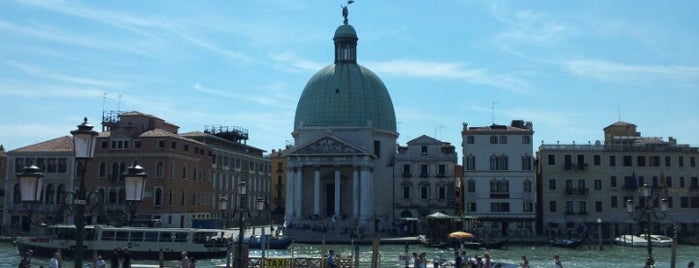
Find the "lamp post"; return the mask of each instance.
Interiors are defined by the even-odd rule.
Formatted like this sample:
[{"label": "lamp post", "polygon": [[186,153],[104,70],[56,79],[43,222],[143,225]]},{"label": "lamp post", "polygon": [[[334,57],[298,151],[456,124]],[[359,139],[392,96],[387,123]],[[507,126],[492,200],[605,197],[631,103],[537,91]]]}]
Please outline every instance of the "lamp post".
[{"label": "lamp post", "polygon": [[94,155],[96,140],[98,133],[92,130],[93,126],[89,124],[85,116],[83,123],[77,126],[79,128],[70,132],[73,136],[74,154],[77,167],[77,175],[79,179],[79,187],[77,193],[77,199],[73,201],[76,206],[76,213],[74,218],[76,229],[76,241],[74,259],[74,268],[82,268],[83,264],[83,253],[84,231],[85,221],[84,217],[86,201],[85,176],[87,163]]},{"label": "lamp post", "polygon": [[247,188],[246,181],[241,181],[238,186],[239,204],[240,207],[238,212],[239,216],[239,226],[238,249],[237,264],[236,268],[243,268],[243,249],[244,231],[245,231],[243,218],[244,216],[244,198],[247,193]]},{"label": "lamp post", "polygon": [[28,214],[28,218],[31,227],[32,217],[32,211],[33,213],[32,205],[40,201],[42,192],[44,174],[40,170],[36,165],[32,165],[30,166],[24,167],[23,172],[16,175],[18,179],[20,187],[20,194],[22,202],[29,205]]},{"label": "lamp post", "polygon": [[226,213],[228,208],[228,200],[226,196],[221,196],[219,202],[219,208],[221,212],[221,223],[220,223],[223,228],[223,229],[227,228],[228,222],[228,218]]},{"label": "lamp post", "polygon": [[[262,267],[264,268],[265,254],[266,242],[267,238],[265,235],[265,229],[264,224],[261,229],[260,244],[261,242],[261,255]],[[264,217],[263,213],[266,205],[266,201],[264,197],[258,197],[256,200],[256,209],[260,214],[263,219]]]},{"label": "lamp post", "polygon": [[135,212],[137,208],[138,203],[142,202],[145,189],[147,174],[144,170],[144,168],[138,165],[137,161],[134,161],[131,167],[128,167],[127,171],[123,173],[124,178],[125,182],[125,190],[126,200],[128,204],[130,212],[129,225],[133,226],[135,216]]},{"label": "lamp post", "polygon": [[663,198],[660,201],[660,207],[661,213],[660,215],[656,213],[656,208],[651,203],[652,192],[650,187],[646,184],[641,187],[642,193],[642,197],[645,201],[645,207],[641,207],[639,211],[635,211],[634,205],[632,200],[627,200],[626,204],[627,206],[627,210],[631,217],[641,225],[646,222],[645,230],[647,242],[648,260],[652,266],[654,262],[652,251],[652,246],[650,238],[650,233],[652,230],[654,220],[661,220],[665,218],[668,207],[667,200]]},{"label": "lamp post", "polygon": [[602,220],[599,218],[597,218],[598,228],[598,240],[599,250],[602,250]]}]

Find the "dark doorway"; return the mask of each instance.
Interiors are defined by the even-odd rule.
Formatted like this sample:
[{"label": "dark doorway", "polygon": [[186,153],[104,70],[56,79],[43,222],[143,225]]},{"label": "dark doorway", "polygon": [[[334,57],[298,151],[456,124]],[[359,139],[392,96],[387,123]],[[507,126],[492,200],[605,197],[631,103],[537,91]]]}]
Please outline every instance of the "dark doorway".
[{"label": "dark doorway", "polygon": [[333,183],[328,183],[330,184],[326,184],[326,216],[330,217],[334,215],[335,213],[335,205],[334,207],[335,199],[335,184]]},{"label": "dark doorway", "polygon": [[506,237],[508,236],[508,232],[509,222],[503,221],[501,224],[501,235],[502,237]]}]

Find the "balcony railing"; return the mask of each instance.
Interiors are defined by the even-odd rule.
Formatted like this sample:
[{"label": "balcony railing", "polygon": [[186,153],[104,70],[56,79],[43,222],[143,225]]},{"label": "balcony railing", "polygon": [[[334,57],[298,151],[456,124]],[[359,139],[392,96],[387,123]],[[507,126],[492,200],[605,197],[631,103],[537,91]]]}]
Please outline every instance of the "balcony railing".
[{"label": "balcony railing", "polygon": [[408,178],[412,177],[412,174],[409,172],[403,172],[402,175],[404,178]]}]

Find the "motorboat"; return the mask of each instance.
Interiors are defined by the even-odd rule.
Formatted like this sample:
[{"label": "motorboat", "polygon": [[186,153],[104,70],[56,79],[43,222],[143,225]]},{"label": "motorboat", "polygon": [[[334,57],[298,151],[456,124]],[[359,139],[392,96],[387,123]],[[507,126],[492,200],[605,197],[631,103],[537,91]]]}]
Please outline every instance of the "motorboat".
[{"label": "motorboat", "polygon": [[[127,251],[132,258],[146,260],[177,260],[181,258],[181,252],[186,251],[189,257],[200,259],[219,258],[225,257],[229,249],[230,239],[234,234],[233,230],[221,229],[174,228],[130,227],[119,227],[100,225],[89,225],[84,227],[84,238],[83,242],[84,254],[93,255],[111,256],[118,249]],[[50,257],[59,249],[62,255],[68,257],[74,256],[76,244],[76,227],[72,225],[54,225],[47,227],[47,235],[30,237],[18,237],[15,242],[17,249],[21,253],[31,250],[38,256]]]},{"label": "motorboat", "polygon": [[281,236],[281,237],[268,234],[266,235],[253,235],[244,239],[245,243],[248,244],[249,248],[254,249],[287,249],[293,243],[293,239],[289,237]]},{"label": "motorboat", "polygon": [[643,247],[647,246],[647,241],[644,237],[632,235],[622,235],[620,236],[615,238],[614,241],[618,244],[626,246],[635,247]]},{"label": "motorboat", "polygon": [[583,241],[579,239],[554,239],[549,241],[551,246],[566,248],[573,249],[577,248],[582,245]]},{"label": "motorboat", "polygon": [[660,235],[656,235],[650,234],[652,235],[641,234],[640,236],[645,242],[648,236],[649,236],[651,243],[652,246],[659,247],[669,247],[673,244],[673,239],[667,236]]}]

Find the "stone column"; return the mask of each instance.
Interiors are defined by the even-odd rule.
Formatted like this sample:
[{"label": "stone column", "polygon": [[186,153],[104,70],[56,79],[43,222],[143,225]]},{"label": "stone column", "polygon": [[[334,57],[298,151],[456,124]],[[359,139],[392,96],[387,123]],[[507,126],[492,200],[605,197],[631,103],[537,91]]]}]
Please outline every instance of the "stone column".
[{"label": "stone column", "polygon": [[336,166],[335,168],[334,187],[334,196],[335,194],[334,207],[335,215],[340,216],[341,214],[341,179],[340,166]]},{"label": "stone column", "polygon": [[318,166],[314,166],[314,171],[313,200],[313,214],[316,215],[320,215],[320,167]]},{"label": "stone column", "polygon": [[352,201],[353,209],[352,214],[353,218],[357,218],[359,215],[359,201],[360,203],[359,194],[359,172],[358,167],[354,167],[353,170],[353,183],[352,192],[353,196]]},{"label": "stone column", "polygon": [[289,167],[287,169],[286,182],[286,186],[285,209],[285,219],[293,219],[295,210],[295,193],[294,189],[295,185],[295,168]]},{"label": "stone column", "polygon": [[299,218],[302,217],[303,205],[303,166],[299,166],[296,170],[294,178],[295,184],[294,189],[295,187],[295,196],[294,201],[295,199],[295,204],[294,211],[295,217]]}]

